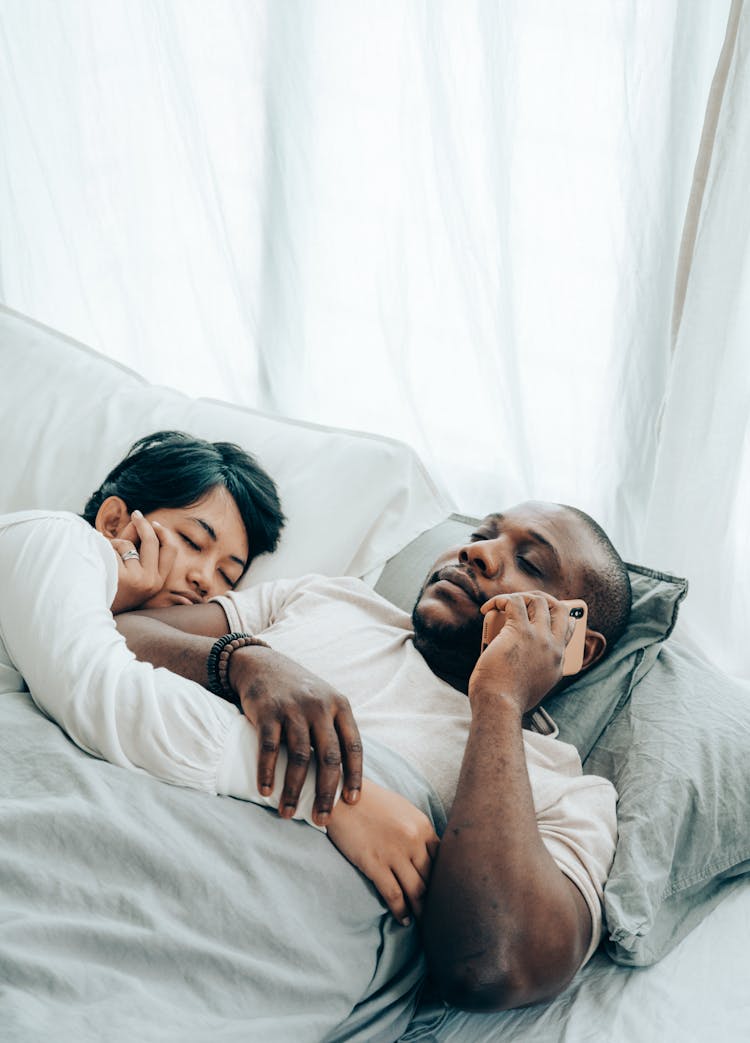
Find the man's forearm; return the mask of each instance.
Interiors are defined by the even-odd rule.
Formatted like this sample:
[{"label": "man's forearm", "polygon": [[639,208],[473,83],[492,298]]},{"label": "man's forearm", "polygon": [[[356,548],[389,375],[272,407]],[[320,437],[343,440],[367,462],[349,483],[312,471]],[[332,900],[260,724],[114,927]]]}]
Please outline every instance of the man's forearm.
[{"label": "man's forearm", "polygon": [[590,915],[582,897],[549,855],[539,833],[526,763],[520,710],[508,700],[486,697],[473,704],[473,719],[454,803],[436,861],[428,893],[423,929],[430,970],[446,999],[459,1006],[472,1009],[501,1009],[537,1002],[556,994],[573,976],[585,954],[591,927]]},{"label": "man's forearm", "polygon": [[[224,611],[213,605],[221,614],[221,619],[187,608],[180,608],[176,622],[185,624],[186,630],[178,629],[151,614],[141,613],[125,613],[115,618],[118,628],[139,660],[161,667],[207,688],[207,659],[216,638],[191,632],[199,625],[215,632],[225,629]],[[226,793],[277,807],[284,817],[303,818],[315,826],[322,823],[313,819],[313,802],[315,798],[315,781],[314,766],[308,768],[310,758],[308,753],[306,762],[299,773],[299,785],[291,798],[286,783],[282,787],[282,780],[287,768],[287,750],[277,749],[278,757],[267,768],[261,765],[257,737],[242,732],[223,775],[231,780]],[[244,653],[243,664],[251,675],[254,669],[247,654],[257,651],[253,647],[241,649],[233,655],[239,659]],[[241,708],[239,695],[235,700],[224,696]],[[255,777],[262,774],[262,780]]]},{"label": "man's forearm", "polygon": [[157,667],[162,667],[206,687],[208,678],[207,671],[207,659],[214,642],[214,638],[179,630],[153,617],[136,613],[125,613],[116,617],[116,624],[136,658]]},{"label": "man's forearm", "polygon": [[[282,743],[289,756],[279,814],[291,817],[309,778],[317,769],[315,808],[315,824],[324,825],[337,797],[342,764],[344,771],[343,799],[355,804],[360,794],[362,771],[362,745],[348,700],[323,680],[288,658],[268,647],[252,645],[239,648],[231,657],[227,681],[237,698],[226,697],[237,705],[257,729],[260,745],[258,761],[258,789],[262,796],[270,795],[275,785],[277,757],[282,756]],[[118,615],[116,623],[136,657],[208,687],[207,660],[215,639],[227,631],[227,620],[222,608],[214,603]],[[313,746],[318,760],[311,758]]]}]

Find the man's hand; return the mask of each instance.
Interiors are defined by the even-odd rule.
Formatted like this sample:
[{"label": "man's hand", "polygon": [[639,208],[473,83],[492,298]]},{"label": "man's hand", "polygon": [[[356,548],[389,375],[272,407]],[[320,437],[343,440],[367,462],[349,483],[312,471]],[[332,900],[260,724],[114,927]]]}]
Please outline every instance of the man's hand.
[{"label": "man's hand", "polygon": [[353,805],[359,800],[362,783],[362,742],[348,699],[319,677],[276,651],[256,645],[235,650],[230,659],[229,682],[238,695],[243,713],[257,729],[259,740],[258,787],[262,795],[271,794],[280,743],[285,743],[288,753],[288,764],[278,814],[291,818],[297,805],[313,750],[317,760],[316,795],[313,817],[317,825],[328,825],[343,767],[343,799]]},{"label": "man's hand", "polygon": [[[287,744],[289,756],[279,811],[285,817],[291,817],[297,805],[313,747],[317,756],[315,822],[324,826],[333,804],[343,766],[343,799],[353,805],[359,798],[362,776],[362,743],[348,700],[325,681],[278,652],[260,645],[236,649],[230,659],[229,680],[244,713],[258,731],[259,751],[257,784],[260,793],[267,797],[273,788],[274,774],[280,743]],[[227,619],[219,604],[211,602],[194,606],[179,606],[128,613],[117,616],[117,626],[138,658],[207,686],[206,660],[215,638],[227,633]]]},{"label": "man's hand", "polygon": [[334,809],[328,824],[328,836],[343,855],[371,880],[396,919],[406,927],[410,922],[409,913],[421,917],[423,900],[439,841],[429,819],[403,796],[383,788],[368,779],[363,784],[361,800],[355,808],[339,802]]},{"label": "man's hand", "polygon": [[494,597],[482,606],[482,614],[494,608],[504,612],[506,623],[479,658],[469,682],[469,697],[471,701],[487,696],[504,698],[513,703],[522,715],[534,709],[561,679],[564,651],[575,627],[575,621],[561,602],[540,590]]},{"label": "man's hand", "polygon": [[[133,511],[131,520],[119,538],[112,538],[111,543],[118,555],[118,584],[116,596],[111,608],[113,615],[135,609],[163,588],[176,557],[176,547],[168,540],[166,532],[156,521],[153,525],[139,511]],[[123,562],[122,555],[134,551],[139,555]]]}]

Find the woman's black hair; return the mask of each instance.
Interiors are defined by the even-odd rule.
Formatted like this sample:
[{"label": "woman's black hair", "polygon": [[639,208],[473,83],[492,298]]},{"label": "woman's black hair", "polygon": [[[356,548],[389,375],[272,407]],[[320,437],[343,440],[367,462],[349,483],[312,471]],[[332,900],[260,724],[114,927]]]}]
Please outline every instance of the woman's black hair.
[{"label": "woman's black hair", "polygon": [[226,487],[236,503],[247,533],[249,548],[249,560],[276,548],[285,519],[275,483],[251,455],[235,444],[227,442],[210,442],[179,431],[159,431],[141,438],[134,443],[123,460],[116,465],[86,503],[82,517],[93,526],[100,506],[106,498],[114,495],[123,499],[129,511],[137,509],[146,514],[158,509],[192,506],[218,486]]}]

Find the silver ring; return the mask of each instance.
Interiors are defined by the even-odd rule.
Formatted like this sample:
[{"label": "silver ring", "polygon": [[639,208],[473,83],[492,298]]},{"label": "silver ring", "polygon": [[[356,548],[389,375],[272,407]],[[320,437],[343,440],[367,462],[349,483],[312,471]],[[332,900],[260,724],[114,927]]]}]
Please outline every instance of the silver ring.
[{"label": "silver ring", "polygon": [[123,561],[124,562],[133,559],[140,560],[139,552],[134,549],[131,549],[120,555]]}]

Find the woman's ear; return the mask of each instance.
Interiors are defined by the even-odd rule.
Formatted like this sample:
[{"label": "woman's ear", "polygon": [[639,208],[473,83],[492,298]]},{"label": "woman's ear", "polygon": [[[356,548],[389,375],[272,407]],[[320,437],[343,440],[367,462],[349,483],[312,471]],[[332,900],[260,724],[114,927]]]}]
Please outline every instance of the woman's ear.
[{"label": "woman's ear", "polygon": [[584,650],[582,670],[586,670],[602,658],[607,646],[606,638],[599,632],[587,628],[584,641]]},{"label": "woman's ear", "polygon": [[109,539],[118,538],[130,521],[130,513],[125,502],[122,498],[113,495],[106,498],[102,503],[97,513],[94,524],[96,530]]}]

